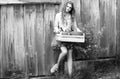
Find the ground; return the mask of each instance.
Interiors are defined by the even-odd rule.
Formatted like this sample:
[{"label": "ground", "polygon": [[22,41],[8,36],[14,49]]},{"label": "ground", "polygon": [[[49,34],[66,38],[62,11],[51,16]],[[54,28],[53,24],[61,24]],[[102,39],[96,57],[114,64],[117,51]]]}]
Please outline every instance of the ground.
[{"label": "ground", "polygon": [[[108,61],[104,61],[90,62],[88,66],[87,64],[87,67],[83,68],[79,70],[79,69],[74,71],[71,77],[71,79],[116,79],[120,79],[120,62],[115,60],[112,60]],[[64,74],[60,74],[58,75],[57,73],[56,77],[57,75],[56,79],[70,79],[68,76],[69,75],[65,73]]]},{"label": "ground", "polygon": [[[84,65],[80,70],[79,68],[74,70],[72,75],[71,78],[72,79],[120,79],[120,61],[116,60],[110,60],[106,61],[98,61],[92,62],[94,61],[87,63],[87,64],[86,68]],[[63,72],[61,73],[59,72],[55,74],[51,77],[41,77],[43,78],[39,77],[35,78],[36,77],[30,79],[70,79],[70,78],[67,73],[68,72]]]}]

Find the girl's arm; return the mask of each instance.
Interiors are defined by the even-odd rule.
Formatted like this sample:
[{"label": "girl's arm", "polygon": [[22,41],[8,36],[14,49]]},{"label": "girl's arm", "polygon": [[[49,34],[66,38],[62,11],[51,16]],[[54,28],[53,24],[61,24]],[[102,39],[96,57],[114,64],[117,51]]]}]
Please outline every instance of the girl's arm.
[{"label": "girl's arm", "polygon": [[73,31],[79,32],[83,32],[78,28],[76,20],[76,18],[73,22],[73,26],[72,27]]},{"label": "girl's arm", "polygon": [[55,33],[59,33],[60,32],[59,25],[59,18],[60,18],[59,14],[56,14],[54,26],[54,31]]}]

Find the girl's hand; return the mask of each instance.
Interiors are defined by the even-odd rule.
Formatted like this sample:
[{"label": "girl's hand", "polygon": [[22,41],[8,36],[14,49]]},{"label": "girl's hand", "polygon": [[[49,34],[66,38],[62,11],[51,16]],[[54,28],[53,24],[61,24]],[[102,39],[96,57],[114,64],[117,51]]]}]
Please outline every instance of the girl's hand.
[{"label": "girl's hand", "polygon": [[68,28],[69,29],[65,29],[65,32],[70,32],[72,30]]},{"label": "girl's hand", "polygon": [[56,29],[58,30],[54,31],[56,34],[60,34],[61,30],[60,29]]}]

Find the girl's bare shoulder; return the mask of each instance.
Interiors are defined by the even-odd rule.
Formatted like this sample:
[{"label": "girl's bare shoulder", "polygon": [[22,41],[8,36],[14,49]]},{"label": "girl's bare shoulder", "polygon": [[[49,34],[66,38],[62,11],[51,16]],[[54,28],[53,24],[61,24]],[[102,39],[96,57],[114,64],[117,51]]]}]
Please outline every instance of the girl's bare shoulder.
[{"label": "girl's bare shoulder", "polygon": [[56,14],[57,17],[61,16],[62,12],[60,12]]}]

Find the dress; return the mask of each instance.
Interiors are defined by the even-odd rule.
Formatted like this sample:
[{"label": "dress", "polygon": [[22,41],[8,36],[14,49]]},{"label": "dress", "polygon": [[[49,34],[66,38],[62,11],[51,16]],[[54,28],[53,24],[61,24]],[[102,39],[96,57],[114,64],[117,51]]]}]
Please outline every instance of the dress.
[{"label": "dress", "polygon": [[[73,20],[71,20],[71,16],[70,15],[66,15],[64,18],[64,21],[62,21],[62,12],[58,12],[60,13],[57,13],[55,18],[55,22],[54,25],[55,23],[54,28],[54,32],[59,32],[57,31],[66,32],[73,32],[71,31],[82,32],[78,29],[77,24],[75,19]],[[76,43],[64,42],[60,42],[56,40],[56,35],[53,39],[52,43],[51,44],[52,47],[59,47],[63,45],[64,46],[68,48],[69,49],[74,47],[72,46],[77,44]]]},{"label": "dress", "polygon": [[[64,21],[62,21],[62,12],[59,13],[57,13],[55,18],[55,22],[54,25],[55,23],[54,28],[54,32],[56,32],[60,30],[65,32],[67,30],[71,31],[75,31],[80,32],[80,31],[77,26],[76,20],[75,18],[72,22],[71,17],[70,15],[66,15]],[[64,23],[63,24],[63,22],[64,22]]]}]

